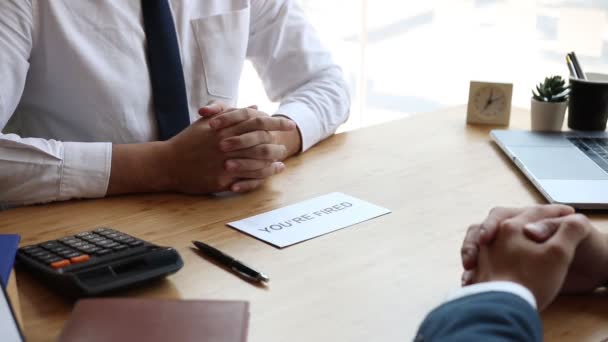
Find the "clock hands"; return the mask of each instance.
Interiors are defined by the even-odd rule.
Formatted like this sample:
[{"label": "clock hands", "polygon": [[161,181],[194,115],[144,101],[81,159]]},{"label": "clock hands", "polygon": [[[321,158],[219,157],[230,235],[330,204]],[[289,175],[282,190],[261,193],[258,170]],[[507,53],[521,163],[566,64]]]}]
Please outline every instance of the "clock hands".
[{"label": "clock hands", "polygon": [[492,97],[493,99],[493,89],[491,89],[490,96],[489,96],[483,109],[485,111],[493,102]]},{"label": "clock hands", "polygon": [[490,96],[489,96],[483,109],[483,111],[484,111],[490,107],[494,102],[499,100],[503,98],[501,97],[503,96],[499,95],[496,97],[492,97],[494,96],[493,91],[493,89],[491,89]]}]

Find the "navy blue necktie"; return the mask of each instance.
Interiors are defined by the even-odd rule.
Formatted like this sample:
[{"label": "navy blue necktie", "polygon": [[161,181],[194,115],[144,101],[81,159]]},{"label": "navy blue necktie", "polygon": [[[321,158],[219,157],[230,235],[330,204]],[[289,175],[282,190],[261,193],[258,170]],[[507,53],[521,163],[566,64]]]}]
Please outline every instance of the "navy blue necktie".
[{"label": "navy blue necktie", "polygon": [[184,78],[176,32],[168,0],[141,0],[147,44],[147,52],[149,72],[151,81],[154,108],[158,126],[160,140],[167,140],[180,132],[190,124],[188,104]]}]

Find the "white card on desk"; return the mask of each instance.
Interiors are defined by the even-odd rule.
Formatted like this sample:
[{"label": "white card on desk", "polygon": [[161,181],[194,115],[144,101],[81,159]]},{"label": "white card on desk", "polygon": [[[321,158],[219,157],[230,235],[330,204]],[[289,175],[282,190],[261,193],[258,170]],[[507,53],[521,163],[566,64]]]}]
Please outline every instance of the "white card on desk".
[{"label": "white card on desk", "polygon": [[390,213],[389,209],[383,208],[362,200],[340,193],[336,192],[321,196],[295,204],[238,221],[228,223],[228,225],[280,248],[288,246],[372,219]]}]

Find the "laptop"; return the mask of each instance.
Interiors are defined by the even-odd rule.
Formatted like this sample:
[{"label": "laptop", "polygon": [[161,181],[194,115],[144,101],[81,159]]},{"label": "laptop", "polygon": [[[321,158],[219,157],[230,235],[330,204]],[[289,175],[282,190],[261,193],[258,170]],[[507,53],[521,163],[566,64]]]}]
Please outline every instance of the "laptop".
[{"label": "laptop", "polygon": [[568,132],[552,133],[510,130],[491,130],[491,137],[504,152],[530,180],[549,202],[565,204],[581,209],[608,209],[608,134],[604,132]]},{"label": "laptop", "polygon": [[2,293],[0,299],[0,340],[4,342],[23,342],[24,338],[17,321],[4,287],[0,286],[2,289]]}]

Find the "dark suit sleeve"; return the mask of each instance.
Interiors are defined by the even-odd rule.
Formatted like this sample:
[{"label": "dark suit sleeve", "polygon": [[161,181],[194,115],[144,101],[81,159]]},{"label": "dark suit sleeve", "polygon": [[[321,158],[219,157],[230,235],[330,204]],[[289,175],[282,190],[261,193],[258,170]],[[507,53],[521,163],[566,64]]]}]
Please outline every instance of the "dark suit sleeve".
[{"label": "dark suit sleeve", "polygon": [[542,326],[538,313],[523,299],[516,295],[505,292],[486,292],[469,296],[445,303],[430,313],[420,327],[415,341],[515,341],[542,341]]}]

